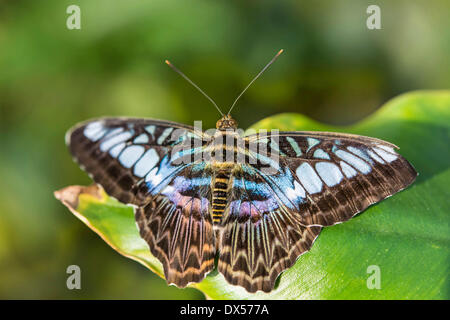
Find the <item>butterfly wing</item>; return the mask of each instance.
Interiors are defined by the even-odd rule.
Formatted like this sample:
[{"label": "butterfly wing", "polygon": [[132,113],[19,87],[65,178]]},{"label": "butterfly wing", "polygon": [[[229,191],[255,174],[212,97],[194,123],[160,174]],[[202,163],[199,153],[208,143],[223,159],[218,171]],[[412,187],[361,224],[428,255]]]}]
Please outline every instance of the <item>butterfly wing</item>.
[{"label": "butterfly wing", "polygon": [[192,282],[199,282],[214,268],[215,246],[213,227],[210,211],[210,192],[211,175],[203,164],[195,164],[185,168],[177,174],[172,181],[157,194],[153,196],[151,201],[147,205],[137,208],[135,214],[142,238],[146,240],[153,255],[157,257],[162,263],[166,280],[169,284],[173,283],[179,287],[183,287]]},{"label": "butterfly wing", "polygon": [[190,282],[199,282],[214,266],[215,244],[209,207],[211,173],[206,170],[204,162],[193,162],[194,155],[202,145],[202,137],[195,132],[192,127],[164,121],[137,119],[106,118],[82,123],[67,133],[67,142],[74,158],[84,170],[112,196],[122,202],[136,205],[135,216],[141,235],[148,243],[151,251],[163,264],[165,276],[168,283],[173,283],[180,287],[184,287]]},{"label": "butterfly wing", "polygon": [[[221,236],[219,242],[220,255],[218,269],[230,283],[241,285],[251,292],[261,290],[266,292],[271,291],[278,275],[292,265],[300,255],[309,250],[322,227],[332,225],[349,219],[369,206],[405,188],[413,182],[417,174],[408,161],[394,151],[395,146],[382,140],[347,134],[307,132],[281,132],[276,135],[256,135],[247,137],[248,156],[249,164],[242,165],[233,174],[233,188],[223,220]],[[250,143],[263,144],[267,153],[262,154],[254,148],[250,147]],[[267,155],[272,153],[276,155],[275,159]]]},{"label": "butterfly wing", "polygon": [[[288,208],[298,213],[303,225],[308,226],[312,225],[327,226],[346,221],[372,204],[392,195],[408,186],[415,180],[417,173],[410,163],[394,150],[397,146],[378,139],[348,134],[320,132],[281,132],[268,137],[269,152],[279,153],[279,163],[275,174],[263,176],[274,193]],[[248,136],[248,141],[258,141],[258,135]],[[255,169],[261,169],[256,164]]]},{"label": "butterfly wing", "polygon": [[302,225],[298,215],[294,213],[281,202],[262,176],[257,170],[244,164],[240,169],[233,173],[233,186],[229,201],[229,205],[225,211],[218,245],[220,253],[218,264],[218,269],[231,284],[243,286],[248,292],[255,292],[259,290],[269,292],[273,289],[276,279],[280,273],[293,265],[298,257],[310,249],[321,230],[320,226],[307,227]]},{"label": "butterfly wing", "polygon": [[180,170],[187,161],[180,161],[176,164],[170,161],[170,153],[188,139],[201,139],[194,131],[193,127],[165,121],[146,119],[112,118],[103,118],[82,123],[69,130],[66,136],[66,142],[76,162],[98,183],[104,188],[107,193],[122,202],[139,205],[146,202],[150,189],[158,188],[157,183],[161,183],[162,186],[169,181],[159,181],[163,179],[167,179]]}]

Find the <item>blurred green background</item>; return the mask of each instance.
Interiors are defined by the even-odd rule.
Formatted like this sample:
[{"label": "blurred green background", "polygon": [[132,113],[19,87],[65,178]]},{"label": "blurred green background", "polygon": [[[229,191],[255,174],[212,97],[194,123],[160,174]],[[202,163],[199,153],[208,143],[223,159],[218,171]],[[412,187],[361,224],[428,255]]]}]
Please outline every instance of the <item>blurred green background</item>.
[{"label": "blurred green background", "polygon": [[[448,88],[450,83],[449,63],[450,39],[449,1],[299,1],[115,0],[77,0],[2,1],[0,6],[0,298],[80,298],[189,299],[204,298],[201,293],[193,289],[180,290],[172,287],[140,265],[120,256],[76,218],[53,197],[53,191],[71,184],[90,184],[90,179],[73,163],[64,143],[64,132],[77,122],[93,117],[121,115],[158,118],[192,124],[194,120],[203,120],[204,128],[213,127],[219,115],[209,102],[162,62],[167,58],[187,74],[225,110],[248,82],[279,49],[284,48],[286,53],[249,89],[232,113],[244,128],[265,117],[282,112],[298,112],[329,124],[350,124],[370,114],[390,98],[410,90]],[[82,272],[82,291],[66,289],[66,267],[72,264],[80,265]],[[371,3],[381,6],[382,30],[368,30],[366,9]],[[81,30],[68,30],[66,8],[73,3],[81,7]]]}]

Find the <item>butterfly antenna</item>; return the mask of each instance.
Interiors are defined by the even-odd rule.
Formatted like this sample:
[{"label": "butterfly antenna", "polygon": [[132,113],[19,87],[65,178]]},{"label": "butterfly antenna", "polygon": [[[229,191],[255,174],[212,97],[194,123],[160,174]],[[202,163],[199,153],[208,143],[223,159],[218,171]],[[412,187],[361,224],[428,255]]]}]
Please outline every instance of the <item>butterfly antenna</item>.
[{"label": "butterfly antenna", "polygon": [[229,115],[236,104],[237,102],[246,91],[253,83],[256,79],[258,79],[263,72],[275,61],[284,50],[282,48],[272,59],[264,68],[260,71],[238,96],[233,103],[228,113],[228,115]]},{"label": "butterfly antenna", "polygon": [[181,76],[193,86],[207,98],[216,108],[223,117],[224,115],[223,113],[217,105],[213,100],[212,98],[211,98],[201,89],[191,80],[183,73],[173,65],[170,61],[166,60],[165,59],[165,63]]}]

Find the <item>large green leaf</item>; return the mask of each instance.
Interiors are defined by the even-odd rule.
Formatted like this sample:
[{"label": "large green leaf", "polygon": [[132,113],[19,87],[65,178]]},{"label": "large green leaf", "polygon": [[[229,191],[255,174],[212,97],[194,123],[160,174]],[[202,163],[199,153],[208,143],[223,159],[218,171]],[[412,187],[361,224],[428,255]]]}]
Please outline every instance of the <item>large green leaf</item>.
[{"label": "large green leaf", "polygon": [[[212,299],[444,299],[450,298],[448,276],[450,244],[449,220],[450,196],[447,185],[450,180],[449,161],[450,91],[426,91],[405,94],[390,101],[371,117],[353,126],[345,127],[333,127],[318,123],[298,114],[283,114],[265,119],[256,124],[251,128],[259,129],[341,131],[376,137],[389,141],[401,147],[400,151],[415,167],[420,176],[410,188],[372,207],[346,223],[325,228],[310,251],[299,258],[294,266],[282,274],[274,290],[270,293],[250,294],[240,287],[229,285],[220,274],[214,271],[200,283],[192,285]],[[95,187],[70,187],[54,193],[65,205],[118,252],[141,263],[162,277],[162,266],[150,253],[145,242],[141,239],[135,225],[132,208],[121,204],[111,198]],[[381,289],[369,289],[367,284],[376,275],[371,266],[377,266],[380,273]]]}]

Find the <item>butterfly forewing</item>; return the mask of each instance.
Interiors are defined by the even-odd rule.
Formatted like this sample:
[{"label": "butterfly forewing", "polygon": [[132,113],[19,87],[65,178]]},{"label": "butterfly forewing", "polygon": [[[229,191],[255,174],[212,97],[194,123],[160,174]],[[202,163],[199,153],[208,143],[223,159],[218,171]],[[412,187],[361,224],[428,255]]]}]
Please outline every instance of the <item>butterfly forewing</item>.
[{"label": "butterfly forewing", "polygon": [[[277,172],[271,175],[261,174],[278,199],[290,209],[300,214],[302,224],[306,226],[312,225],[327,226],[347,220],[370,205],[379,201],[405,188],[415,180],[417,173],[408,161],[394,151],[395,146],[389,143],[378,139],[355,135],[323,132],[281,132],[276,135],[270,136],[267,143],[277,148],[279,155],[279,167]],[[258,135],[246,138],[250,140],[258,140]]]},{"label": "butterfly forewing", "polygon": [[164,121],[137,119],[103,118],[83,123],[70,130],[66,137],[66,141],[74,158],[84,170],[88,172],[95,182],[101,184],[108,194],[125,203],[132,203],[138,205],[143,204],[151,192],[159,189],[169,182],[167,178],[183,168],[187,161],[175,163],[170,162],[171,150],[183,141],[183,137],[197,138],[192,127]]}]

